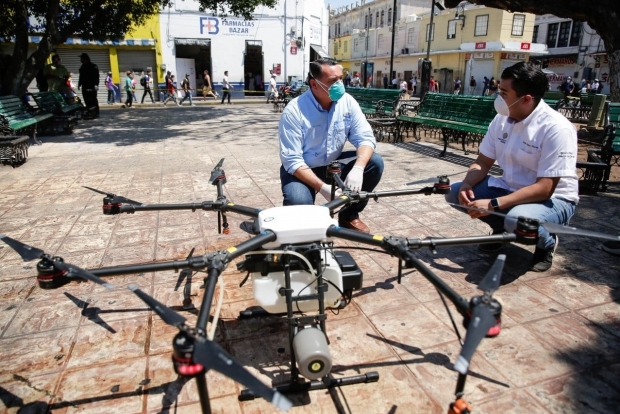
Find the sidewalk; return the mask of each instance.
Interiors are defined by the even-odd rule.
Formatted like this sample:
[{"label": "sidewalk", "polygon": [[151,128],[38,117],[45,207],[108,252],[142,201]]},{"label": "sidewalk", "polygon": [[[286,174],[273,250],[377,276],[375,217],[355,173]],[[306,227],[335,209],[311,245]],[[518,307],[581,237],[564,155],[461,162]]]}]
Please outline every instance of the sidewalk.
[{"label": "sidewalk", "polygon": [[[212,168],[223,157],[227,180],[225,191],[230,202],[264,209],[281,205],[277,127],[280,115],[269,105],[232,102],[236,105],[205,104],[172,110],[174,115],[162,116],[161,103],[123,111],[104,110],[98,119],[80,122],[71,136],[41,137],[43,145],[30,147],[28,161],[17,169],[0,165],[0,232],[63,258],[67,262],[87,268],[183,259],[196,247],[194,256],[227,248],[248,239],[238,226],[246,218],[230,213],[231,235],[217,235],[217,213],[210,211],[167,211],[104,216],[101,209],[102,196],[81,187],[88,186],[115,193],[144,203],[176,203],[214,201],[216,189],[208,183]],[[177,378],[170,361],[171,341],[176,333],[125,287],[133,283],[194,323],[196,315],[183,309],[184,290],[178,273],[162,272],[105,278],[118,287],[112,292],[92,283],[73,282],[57,290],[42,290],[35,284],[36,261],[24,262],[4,244],[0,244],[0,407],[6,412],[157,413],[161,412],[200,413],[195,383]],[[541,274],[526,271],[533,248],[510,244],[501,288],[494,295],[503,305],[503,330],[497,338],[483,340],[472,359],[465,397],[477,413],[519,412],[536,413],[615,412],[620,404],[620,259],[602,252],[600,240],[562,235],[552,270]],[[459,343],[435,288],[416,271],[396,284],[397,259],[377,252],[351,251],[364,273],[364,286],[338,315],[328,311],[327,328],[335,378],[377,370],[379,382],[289,396],[295,404],[291,413],[445,413],[453,397],[457,374],[450,369],[459,352]],[[290,354],[286,327],[278,317],[238,321],[238,312],[254,305],[251,282],[238,288],[245,275],[232,263],[224,273],[224,301],[216,339],[235,358],[268,385],[288,379]],[[442,196],[406,196],[370,202],[362,217],[374,234],[413,237],[482,235],[489,229],[446,205]],[[385,158],[385,174],[377,190],[403,189],[404,184],[445,174],[454,182],[462,178],[472,157],[453,149],[444,160],[436,158],[437,146],[422,143],[378,144],[378,152]],[[478,253],[475,245],[417,251],[417,256],[458,293],[468,298],[480,293],[475,287],[493,263],[490,257]],[[620,234],[620,194],[616,187],[598,197],[583,196],[571,224],[577,227]],[[272,413],[276,410],[263,400],[238,402],[241,386],[213,371],[206,376],[214,413]],[[191,304],[200,308],[204,273],[197,273],[190,284]],[[462,317],[454,316],[463,337]],[[349,246],[354,243],[336,241],[337,246]]]}]

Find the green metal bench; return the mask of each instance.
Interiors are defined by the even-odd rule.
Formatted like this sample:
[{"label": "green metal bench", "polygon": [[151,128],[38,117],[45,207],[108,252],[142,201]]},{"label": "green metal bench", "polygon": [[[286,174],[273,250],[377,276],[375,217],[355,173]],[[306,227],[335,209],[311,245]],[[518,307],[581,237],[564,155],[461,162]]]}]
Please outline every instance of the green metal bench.
[{"label": "green metal bench", "polygon": [[487,132],[489,125],[497,113],[494,108],[494,97],[482,96],[458,95],[443,93],[427,93],[418,108],[416,116],[402,115],[397,116],[399,128],[399,134],[402,138],[402,132],[408,128],[412,128],[414,136],[418,141],[417,132],[418,127],[433,131],[441,131],[444,142],[444,148],[440,156],[445,156],[449,140],[462,142],[463,151],[467,154],[466,143],[473,142],[479,143]]},{"label": "green metal bench", "polygon": [[6,164],[10,163],[13,168],[26,162],[28,154],[29,140],[29,136],[15,136],[15,131],[9,126],[9,122],[7,118],[1,115],[0,116],[0,161],[2,164]]},{"label": "green metal bench", "polygon": [[566,100],[560,103],[557,108],[558,112],[562,113],[569,120],[577,122],[587,122],[590,116],[596,93],[586,92],[581,92],[579,98],[574,97],[570,97]]},{"label": "green metal bench", "polygon": [[543,100],[551,107],[556,110],[558,110],[558,107],[564,102],[565,98],[564,94],[563,92],[555,91],[546,91],[543,97]]},{"label": "green metal bench", "polygon": [[607,191],[607,184],[612,166],[620,166],[620,103],[607,103],[605,126],[605,135],[603,144],[600,150],[592,150],[600,155],[601,160],[608,166],[602,185],[602,190]]},{"label": "green metal bench", "polygon": [[83,113],[86,109],[82,103],[77,103],[69,104],[59,92],[55,91],[47,91],[43,92],[29,93],[36,103],[37,107],[43,111],[49,113],[59,116],[70,116],[78,120],[83,116]]},{"label": "green metal bench", "polygon": [[29,111],[31,107],[24,102],[19,97],[12,95],[0,96],[0,114],[7,118],[10,127],[16,131],[24,131],[38,144],[42,144],[36,137],[38,129],[46,130],[53,125],[54,118],[53,114],[45,113],[34,114]]},{"label": "green metal bench", "polygon": [[346,88],[346,92],[354,98],[358,103],[363,112],[367,118],[396,116],[395,115],[400,97],[400,91],[393,89],[361,88]]}]

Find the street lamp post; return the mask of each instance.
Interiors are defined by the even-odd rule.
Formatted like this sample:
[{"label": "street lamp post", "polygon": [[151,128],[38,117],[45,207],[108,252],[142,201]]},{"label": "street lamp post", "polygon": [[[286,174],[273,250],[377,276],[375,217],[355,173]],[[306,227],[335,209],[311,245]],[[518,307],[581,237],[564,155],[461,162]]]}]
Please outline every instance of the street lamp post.
[{"label": "street lamp post", "polygon": [[390,82],[393,77],[394,77],[393,72],[394,53],[395,37],[396,13],[397,1],[398,0],[394,0],[394,3],[392,11],[392,33],[391,48],[390,69]]},{"label": "street lamp post", "polygon": [[432,64],[430,60],[430,55],[431,41],[433,33],[433,22],[434,16],[435,0],[431,0],[431,12],[430,23],[429,28],[427,34],[428,39],[427,42],[427,52],[426,57],[422,64],[421,84],[420,89],[420,99],[422,100],[428,91],[429,89]]}]

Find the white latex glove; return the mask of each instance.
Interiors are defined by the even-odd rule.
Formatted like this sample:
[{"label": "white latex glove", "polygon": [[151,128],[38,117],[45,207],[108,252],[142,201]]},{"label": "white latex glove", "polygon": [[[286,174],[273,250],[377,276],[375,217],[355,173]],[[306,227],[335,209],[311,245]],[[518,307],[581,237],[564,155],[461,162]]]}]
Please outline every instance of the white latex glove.
[{"label": "white latex glove", "polygon": [[[319,192],[328,202],[332,201],[331,194],[331,185],[327,184],[323,184]],[[342,195],[342,190],[338,187],[335,192],[335,198],[337,198]]]},{"label": "white latex glove", "polygon": [[351,191],[355,192],[359,192],[361,189],[363,181],[363,176],[364,168],[356,165],[352,169],[347,176],[344,183]]}]

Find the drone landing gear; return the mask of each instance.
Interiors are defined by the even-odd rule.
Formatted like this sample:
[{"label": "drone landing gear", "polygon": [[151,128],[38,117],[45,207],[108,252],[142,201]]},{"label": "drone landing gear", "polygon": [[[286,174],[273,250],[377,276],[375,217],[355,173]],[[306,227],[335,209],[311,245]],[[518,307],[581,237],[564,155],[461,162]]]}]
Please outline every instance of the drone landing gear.
[{"label": "drone landing gear", "polygon": [[[275,390],[283,394],[306,392],[316,390],[328,389],[341,386],[365,383],[379,382],[379,373],[374,371],[364,374],[341,378],[333,378],[331,374],[320,380],[306,381],[303,379],[299,379],[288,384],[274,387]],[[255,399],[256,395],[249,390],[243,390],[239,397],[239,401],[247,401]]]}]

